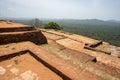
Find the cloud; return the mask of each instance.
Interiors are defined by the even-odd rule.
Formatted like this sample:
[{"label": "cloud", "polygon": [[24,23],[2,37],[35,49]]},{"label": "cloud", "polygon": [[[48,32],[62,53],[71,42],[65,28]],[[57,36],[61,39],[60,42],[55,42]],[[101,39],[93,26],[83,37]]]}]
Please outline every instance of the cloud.
[{"label": "cloud", "polygon": [[8,8],[6,9],[10,11],[15,11],[15,8],[10,7]]},{"label": "cloud", "polygon": [[[0,3],[0,14],[4,16],[8,16],[23,17],[23,16],[28,17],[36,17],[53,18],[72,18],[77,19],[90,18],[107,19],[120,19],[120,15],[119,17],[120,11],[119,9],[120,5],[120,0],[2,0]],[[7,5],[4,5],[5,4]]]}]

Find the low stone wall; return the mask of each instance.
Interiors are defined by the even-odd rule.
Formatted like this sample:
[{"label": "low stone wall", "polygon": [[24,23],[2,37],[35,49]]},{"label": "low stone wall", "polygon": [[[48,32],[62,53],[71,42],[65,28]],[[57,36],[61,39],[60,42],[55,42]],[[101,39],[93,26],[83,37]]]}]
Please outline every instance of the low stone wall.
[{"label": "low stone wall", "polygon": [[102,44],[104,42],[101,41],[99,41],[93,44],[91,44],[88,46],[94,48]]},{"label": "low stone wall", "polygon": [[111,55],[111,52],[106,51],[97,49],[94,47],[96,47],[103,44],[103,42],[101,41],[99,41],[93,44],[85,44],[84,48],[90,50],[98,52],[101,52],[106,54]]},{"label": "low stone wall", "polygon": [[4,28],[0,28],[0,33],[7,32],[12,32],[25,31],[30,31],[35,30],[35,28],[30,26],[24,26],[20,27],[16,27]]},{"label": "low stone wall", "polygon": [[17,32],[13,34],[12,32],[10,33],[5,34],[7,33],[1,33],[0,36],[0,45],[4,44],[13,43],[25,41],[30,41],[36,44],[42,44],[47,43],[47,40],[45,36],[40,32],[42,31],[32,31],[28,32],[20,32],[22,33]]}]

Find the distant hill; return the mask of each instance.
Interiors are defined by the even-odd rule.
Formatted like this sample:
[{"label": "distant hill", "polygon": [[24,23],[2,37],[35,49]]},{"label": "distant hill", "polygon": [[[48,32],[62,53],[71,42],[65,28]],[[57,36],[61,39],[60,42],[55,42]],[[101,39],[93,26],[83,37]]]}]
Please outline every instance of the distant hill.
[{"label": "distant hill", "polygon": [[[83,24],[96,25],[107,25],[111,26],[115,25],[116,26],[120,26],[120,21],[112,20],[107,20],[107,21],[96,19],[83,19],[81,20],[77,19],[79,20],[75,19],[52,19],[50,20],[57,21],[59,23],[65,23],[63,22],[68,23],[70,23]],[[45,21],[47,21],[46,19]],[[48,19],[48,21],[49,21],[49,20]]]},{"label": "distant hill", "polygon": [[[104,21],[106,20],[92,19],[42,19],[44,18],[40,19],[41,20],[45,23],[47,23],[51,21],[54,21],[60,23],[70,23],[83,24],[97,25],[106,25],[115,26],[113,25],[117,26],[120,26],[120,21],[114,20],[108,20]],[[35,18],[0,18],[1,19],[7,20],[5,19],[14,21],[16,22],[19,22],[25,24],[30,24],[30,21],[34,19]]]},{"label": "distant hill", "polygon": [[116,26],[120,27],[120,21],[113,20],[109,20],[105,21],[97,19],[80,19],[82,20],[76,19],[42,19],[43,23],[47,23],[51,21],[52,21],[56,22],[60,24],[65,24],[63,23],[68,24],[66,23],[71,24],[82,24],[95,25],[103,25],[112,26]]},{"label": "distant hill", "polygon": [[114,20],[108,20],[108,22],[117,23],[119,23],[120,25],[120,21]]}]

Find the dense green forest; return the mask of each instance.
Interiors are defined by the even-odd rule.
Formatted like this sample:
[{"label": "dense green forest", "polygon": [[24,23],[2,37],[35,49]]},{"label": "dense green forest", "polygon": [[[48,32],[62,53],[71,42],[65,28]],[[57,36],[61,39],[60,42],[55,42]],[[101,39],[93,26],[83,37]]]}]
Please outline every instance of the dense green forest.
[{"label": "dense green forest", "polygon": [[[79,24],[79,26],[75,27],[68,27],[69,25],[65,27],[64,26],[64,30],[70,32],[83,35],[86,36],[96,39],[98,39],[106,41],[114,45],[120,46],[120,27],[115,27],[117,26],[112,27],[114,26],[110,26],[102,25],[103,26],[97,25],[91,25],[83,24]],[[74,24],[73,26],[75,26]]]},{"label": "dense green forest", "polygon": [[77,34],[86,36],[92,38],[101,40],[106,41],[113,45],[120,46],[120,22],[110,21],[105,21],[94,19],[80,20],[60,19],[62,20],[56,19],[43,19],[37,20],[37,21],[36,23],[35,19],[12,19],[14,22],[18,22],[34,26],[35,25],[39,25],[37,24],[41,25],[37,27],[43,28],[44,24],[45,24],[52,21],[56,22],[60,25],[62,26],[64,31],[71,32]]}]

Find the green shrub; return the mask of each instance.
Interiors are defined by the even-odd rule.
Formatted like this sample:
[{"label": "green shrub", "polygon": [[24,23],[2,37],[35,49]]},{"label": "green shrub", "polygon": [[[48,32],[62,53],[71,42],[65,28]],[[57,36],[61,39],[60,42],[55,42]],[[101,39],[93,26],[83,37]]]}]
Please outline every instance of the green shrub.
[{"label": "green shrub", "polygon": [[63,29],[61,26],[54,22],[49,22],[49,23],[44,25],[44,28],[47,29],[55,29],[59,30]]}]

